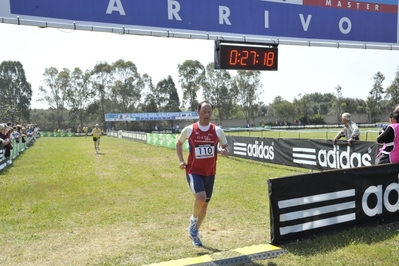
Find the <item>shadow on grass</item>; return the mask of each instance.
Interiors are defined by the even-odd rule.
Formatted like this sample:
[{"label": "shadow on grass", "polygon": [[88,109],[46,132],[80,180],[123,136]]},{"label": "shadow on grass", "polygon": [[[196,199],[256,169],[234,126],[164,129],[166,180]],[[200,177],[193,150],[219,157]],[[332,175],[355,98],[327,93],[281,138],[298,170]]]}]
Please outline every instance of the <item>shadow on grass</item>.
[{"label": "shadow on grass", "polygon": [[[213,253],[217,252],[221,252],[221,250],[219,249],[214,248],[207,246],[203,245],[199,248],[205,249]],[[207,255],[210,253],[208,252],[202,252],[198,253],[198,255]],[[200,254],[201,253],[203,254]]]},{"label": "shadow on grass", "polygon": [[384,224],[357,226],[346,230],[333,232],[321,235],[315,235],[305,239],[281,245],[281,247],[290,253],[300,256],[307,256],[321,254],[333,251],[350,245],[361,244],[365,244],[370,245],[375,243],[382,242],[393,237],[398,234],[399,226],[399,221]]}]

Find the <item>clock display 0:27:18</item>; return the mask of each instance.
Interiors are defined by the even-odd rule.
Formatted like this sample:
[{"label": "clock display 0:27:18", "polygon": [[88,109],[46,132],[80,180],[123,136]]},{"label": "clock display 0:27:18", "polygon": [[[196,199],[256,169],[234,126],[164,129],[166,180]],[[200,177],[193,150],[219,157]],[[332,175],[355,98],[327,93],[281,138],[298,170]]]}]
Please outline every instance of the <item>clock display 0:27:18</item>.
[{"label": "clock display 0:27:18", "polygon": [[271,47],[251,47],[239,46],[221,45],[220,63],[222,69],[232,69],[255,70],[277,70],[277,48]]}]

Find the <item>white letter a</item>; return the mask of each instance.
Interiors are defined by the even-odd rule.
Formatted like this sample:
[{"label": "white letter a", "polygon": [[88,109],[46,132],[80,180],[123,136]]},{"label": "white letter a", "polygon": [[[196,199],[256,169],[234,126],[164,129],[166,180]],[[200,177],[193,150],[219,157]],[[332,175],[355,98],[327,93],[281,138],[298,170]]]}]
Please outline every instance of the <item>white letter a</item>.
[{"label": "white letter a", "polygon": [[114,11],[116,11],[120,13],[120,15],[126,15],[124,9],[122,5],[121,0],[110,0],[109,3],[106,13],[106,14],[110,14]]}]

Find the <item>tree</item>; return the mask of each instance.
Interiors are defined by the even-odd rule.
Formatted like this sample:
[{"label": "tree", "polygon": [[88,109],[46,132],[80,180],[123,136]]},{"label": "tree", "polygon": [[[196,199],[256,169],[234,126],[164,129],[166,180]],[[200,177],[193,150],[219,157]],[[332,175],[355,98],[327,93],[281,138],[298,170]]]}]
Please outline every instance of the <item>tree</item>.
[{"label": "tree", "polygon": [[31,121],[38,125],[43,131],[51,131],[57,128],[55,109],[32,109],[30,115]]},{"label": "tree", "polygon": [[213,61],[207,65],[206,70],[207,77],[204,86],[203,90],[203,94],[204,98],[208,100],[212,103],[214,108],[218,111],[219,124],[222,124],[222,120],[230,117],[233,111],[234,96],[231,90],[232,85],[232,81],[231,76],[229,72],[225,70],[215,70]]},{"label": "tree", "polygon": [[291,117],[293,121],[295,113],[293,112],[294,108],[292,104],[288,101],[283,99],[281,96],[277,96],[274,100],[271,106],[273,110],[274,116],[286,118]]},{"label": "tree", "polygon": [[269,110],[269,107],[271,107],[265,104],[265,103],[261,101],[259,104],[260,105],[258,110],[258,114],[256,115],[261,116],[266,116]]},{"label": "tree", "polygon": [[331,99],[331,103],[333,108],[334,108],[337,120],[337,122],[341,122],[341,117],[342,109],[345,109],[345,103],[343,99],[342,88],[342,86],[338,85],[335,89],[336,92],[335,93]]},{"label": "tree", "polygon": [[[97,118],[102,120],[103,128],[106,127],[105,123],[106,103],[108,99],[109,94],[113,79],[112,75],[113,71],[112,66],[105,62],[101,62],[96,64],[94,68],[91,72],[93,84],[93,88],[95,89],[96,95],[100,98],[98,99],[99,105],[92,105],[92,109],[97,106],[100,110],[100,116]],[[97,110],[96,114],[99,111]]]},{"label": "tree", "polygon": [[[345,110],[345,112],[348,112],[352,114],[355,113],[366,113],[366,103],[365,101],[361,99],[347,98],[343,98],[343,102],[342,106],[343,106],[342,110]],[[340,117],[341,119],[341,116]]]},{"label": "tree", "polygon": [[172,77],[170,75],[165,79],[159,81],[155,89],[154,94],[156,95],[156,99],[157,105],[160,111],[165,112],[179,112],[180,110],[179,105],[180,107],[180,102],[178,93],[174,82],[173,81]]},{"label": "tree", "polygon": [[[152,93],[148,93],[145,97],[144,103],[142,107],[142,111],[145,112],[159,112],[157,101],[157,97],[156,95]],[[146,123],[150,129],[154,129],[157,124],[160,122],[158,121],[153,121],[149,120],[151,121],[145,121],[148,123]]]},{"label": "tree", "polygon": [[379,104],[382,98],[382,95],[385,93],[382,84],[385,79],[385,78],[382,73],[378,72],[373,76],[373,78],[374,82],[373,87],[370,91],[366,101],[367,107],[367,111],[370,123],[376,121],[378,116],[381,114],[381,108]]},{"label": "tree", "polygon": [[[154,86],[152,82],[152,78],[147,74],[143,74],[142,78],[143,80],[144,88],[142,92],[143,95],[145,99],[145,103],[141,105],[141,111],[148,112],[157,112],[158,108],[155,101],[156,96],[154,96],[155,87]],[[143,121],[142,123],[144,127],[144,128],[148,128],[150,129],[155,127],[155,125],[156,121],[149,120],[151,121]]]},{"label": "tree", "polygon": [[178,70],[179,82],[183,91],[183,106],[186,107],[187,103],[190,110],[196,110],[198,103],[198,93],[202,86],[205,80],[205,69],[203,65],[199,61],[195,60],[187,60],[182,64],[178,66]]},{"label": "tree", "polygon": [[[146,96],[143,108],[143,111],[150,112],[180,112],[180,102],[178,93],[172,78],[170,75],[168,77],[163,79],[159,81],[156,87],[151,87],[150,92]],[[168,126],[173,127],[174,121],[170,120],[168,121],[149,121],[150,126],[153,130],[156,124],[159,128],[163,128]]]},{"label": "tree", "polygon": [[293,105],[294,105],[296,109],[296,113],[300,115],[299,116],[298,119],[301,121],[306,122],[308,125],[310,122],[311,115],[313,115],[312,106],[312,102],[308,94],[306,94],[302,96],[302,94],[300,94],[299,93],[298,98],[294,98],[294,100]]},{"label": "tree", "polygon": [[313,102],[312,105],[313,113],[316,114],[326,115],[331,107],[332,106],[331,99],[334,97],[333,94],[329,93],[322,94],[318,92],[314,92],[316,93],[312,93],[308,94],[309,99]]},{"label": "tree", "polygon": [[59,126],[63,123],[65,119],[64,116],[64,111],[67,111],[70,102],[69,100],[71,93],[71,79],[70,70],[66,68],[64,68],[58,75],[57,77],[58,83],[60,87],[61,94],[60,94],[62,98],[61,97],[59,112],[59,117],[57,117],[57,120],[59,124]]},{"label": "tree", "polygon": [[85,111],[87,107],[93,100],[95,93],[92,86],[90,78],[91,78],[90,71],[86,70],[84,74],[80,68],[75,68],[71,75],[71,88],[68,99],[71,107],[70,116],[76,116],[80,128],[84,128],[85,118]]},{"label": "tree", "polygon": [[391,110],[395,108],[393,107],[399,104],[399,71],[397,71],[395,75],[395,77],[391,84],[386,90],[386,92],[385,99],[389,100],[389,104],[391,107],[391,109],[387,111],[393,111]]},{"label": "tree", "polygon": [[32,93],[31,84],[27,82],[24,70],[22,64],[18,61],[5,61],[0,64],[0,91],[1,95],[0,100],[0,106],[4,108],[0,112],[2,116],[3,121],[11,120],[12,123],[16,122],[16,119],[20,121],[23,117],[27,121],[29,118],[30,102],[32,97]]},{"label": "tree", "polygon": [[145,86],[144,82],[137,70],[136,65],[130,61],[125,61],[121,59],[112,64],[114,82],[111,88],[111,94],[113,99],[115,99],[120,111],[125,112],[133,111],[136,108],[134,107],[139,105],[141,97],[142,91]]},{"label": "tree", "polygon": [[60,73],[57,68],[53,67],[45,69],[43,82],[47,87],[47,89],[42,86],[39,87],[39,101],[45,101],[51,108],[55,110],[55,118],[57,122],[57,127],[60,128],[62,127],[62,123],[64,120],[63,113],[66,107],[68,95],[70,87],[70,71],[64,68]]},{"label": "tree", "polygon": [[262,85],[260,82],[261,71],[249,71],[239,70],[236,75],[233,79],[233,86],[232,90],[235,96],[235,99],[238,104],[243,112],[246,119],[248,125],[250,118],[253,118],[257,110],[255,107],[259,99],[259,96],[261,92]]}]

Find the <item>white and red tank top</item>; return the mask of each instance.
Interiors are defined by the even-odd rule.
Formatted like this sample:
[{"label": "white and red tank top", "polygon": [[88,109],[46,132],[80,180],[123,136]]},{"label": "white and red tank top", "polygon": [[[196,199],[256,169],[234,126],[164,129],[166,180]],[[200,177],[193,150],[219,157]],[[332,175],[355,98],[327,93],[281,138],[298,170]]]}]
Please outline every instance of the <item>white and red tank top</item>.
[{"label": "white and red tank top", "polygon": [[217,148],[219,138],[216,132],[216,126],[211,123],[209,129],[206,131],[202,131],[199,127],[197,122],[192,125],[192,131],[188,139],[189,149],[189,154],[186,169],[186,174],[196,174],[204,176],[216,175]]}]

